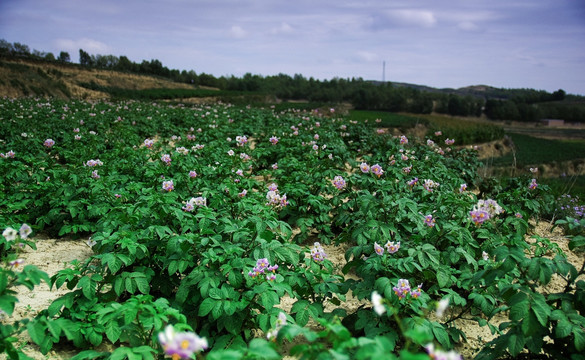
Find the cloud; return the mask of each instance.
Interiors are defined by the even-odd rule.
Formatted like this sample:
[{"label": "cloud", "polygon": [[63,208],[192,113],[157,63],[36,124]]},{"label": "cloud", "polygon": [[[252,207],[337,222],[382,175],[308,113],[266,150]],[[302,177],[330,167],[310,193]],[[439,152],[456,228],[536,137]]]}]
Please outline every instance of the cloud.
[{"label": "cloud", "polygon": [[364,51],[358,51],[356,54],[357,59],[358,59],[361,61],[370,62],[377,61],[378,59],[378,55],[375,53]]},{"label": "cloud", "polygon": [[240,39],[246,37],[248,33],[241,27],[236,25],[235,25],[231,27],[230,32],[231,36],[237,39]]},{"label": "cloud", "polygon": [[480,29],[479,26],[478,26],[473,22],[467,21],[463,21],[465,22],[461,22],[456,26],[460,29],[466,31],[472,31],[472,32],[481,30]]},{"label": "cloud", "polygon": [[372,18],[372,25],[374,29],[383,29],[388,28],[409,26],[420,27],[424,27],[426,28],[434,26],[437,22],[436,17],[432,11],[415,9],[397,9],[395,10],[388,10],[375,15]]},{"label": "cloud", "polygon": [[294,32],[293,28],[287,23],[286,22],[282,22],[280,26],[272,29],[270,31],[271,34],[290,34]]},{"label": "cloud", "polygon": [[106,44],[99,41],[87,38],[83,38],[75,40],[69,39],[65,39],[61,38],[55,40],[56,46],[69,52],[77,52],[80,48],[91,54],[108,54],[111,52],[110,48]]}]

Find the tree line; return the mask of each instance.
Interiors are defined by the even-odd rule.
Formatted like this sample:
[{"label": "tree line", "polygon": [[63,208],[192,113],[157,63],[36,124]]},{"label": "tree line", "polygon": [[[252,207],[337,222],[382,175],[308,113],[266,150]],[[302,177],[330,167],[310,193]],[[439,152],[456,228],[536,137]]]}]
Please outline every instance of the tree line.
[{"label": "tree line", "polygon": [[[357,109],[376,110],[425,114],[434,112],[456,116],[480,116],[484,114],[491,119],[533,122],[545,118],[557,118],[572,122],[584,121],[585,117],[585,102],[581,96],[568,95],[561,89],[552,93],[541,90],[527,89],[503,89],[491,88],[487,91],[477,91],[466,89],[436,89],[432,91],[421,90],[415,86],[397,86],[389,82],[378,82],[368,81],[361,78],[320,80],[298,74],[291,75],[283,74],[264,76],[247,73],[241,77],[229,76],[216,77],[202,72],[198,74],[193,70],[184,70],[170,69],[156,59],[134,62],[125,56],[91,54],[79,48],[79,65],[83,67],[112,70],[164,77],[176,82],[216,88],[221,90],[273,95],[283,100],[307,100],[311,102],[326,103],[350,102]],[[30,49],[27,45],[0,40],[0,56],[71,63],[71,56],[63,50],[57,57],[53,54]]]}]

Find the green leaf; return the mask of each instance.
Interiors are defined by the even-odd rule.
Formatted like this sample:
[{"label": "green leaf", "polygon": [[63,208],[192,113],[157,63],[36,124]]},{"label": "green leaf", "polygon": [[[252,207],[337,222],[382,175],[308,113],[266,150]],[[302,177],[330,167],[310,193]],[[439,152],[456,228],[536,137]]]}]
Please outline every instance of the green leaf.
[{"label": "green leaf", "polygon": [[563,319],[558,322],[556,327],[555,328],[555,336],[559,338],[563,338],[569,336],[573,330],[573,326],[571,322],[566,319]]},{"label": "green leaf", "polygon": [[0,297],[0,310],[4,311],[8,316],[11,316],[14,310],[15,304],[18,300],[16,297],[9,295],[3,295],[1,296]]},{"label": "green leaf", "polygon": [[209,314],[214,307],[217,301],[211,298],[205,298],[201,304],[200,304],[198,312],[198,316],[205,316]]},{"label": "green leaf", "polygon": [[115,343],[119,338],[122,332],[122,331],[118,324],[114,322],[110,323],[106,326],[106,336],[110,342]]},{"label": "green leaf", "polygon": [[58,322],[49,320],[47,323],[47,325],[48,329],[55,339],[58,340],[61,334],[62,329],[61,328],[59,323]]},{"label": "green leaf", "polygon": [[510,308],[509,316],[510,320],[516,321],[520,321],[521,320],[527,316],[530,310],[530,305],[528,301],[525,301],[517,303]]},{"label": "green leaf", "polygon": [[99,346],[102,343],[103,339],[102,335],[90,328],[86,328],[87,333],[86,334],[87,337],[90,343],[95,346]]},{"label": "green leaf", "polygon": [[575,337],[575,347],[579,352],[585,351],[585,331],[578,327],[574,327],[573,329],[573,333]]},{"label": "green leaf", "polygon": [[266,309],[270,309],[275,305],[279,303],[279,298],[277,294],[271,290],[264,292],[260,294],[261,302],[265,310]]},{"label": "green leaf", "polygon": [[296,313],[295,319],[296,323],[301,326],[305,326],[308,322],[309,318],[309,311],[305,308],[300,310]]},{"label": "green leaf", "polygon": [[512,356],[516,356],[517,355],[522,351],[524,347],[525,341],[524,335],[520,333],[514,333],[509,336],[508,343],[508,348]]},{"label": "green leaf", "polygon": [[548,318],[551,312],[551,308],[546,302],[543,295],[539,294],[534,294],[533,301],[531,305],[531,309],[541,325],[547,328]]},{"label": "green leaf", "polygon": [[432,331],[434,335],[437,340],[441,345],[444,348],[450,348],[451,346],[448,333],[447,332],[442,325],[438,324],[440,323],[433,322],[432,327]]},{"label": "green leaf", "polygon": [[140,273],[136,273],[134,274],[139,274],[139,277],[138,275],[134,277],[134,281],[139,291],[143,294],[148,294],[150,290],[150,285],[148,281],[144,275]]},{"label": "green leaf", "polygon": [[450,277],[448,273],[444,270],[443,269],[439,269],[439,270],[437,273],[437,279],[438,283],[441,288],[447,287],[450,281]]},{"label": "green leaf", "polygon": [[222,299],[222,292],[220,289],[216,288],[211,288],[209,291],[209,297],[213,299],[220,300]]},{"label": "green leaf", "polygon": [[27,330],[29,335],[34,342],[39,345],[45,340],[46,336],[45,332],[47,328],[45,324],[40,321],[42,320],[36,319],[27,324]]}]

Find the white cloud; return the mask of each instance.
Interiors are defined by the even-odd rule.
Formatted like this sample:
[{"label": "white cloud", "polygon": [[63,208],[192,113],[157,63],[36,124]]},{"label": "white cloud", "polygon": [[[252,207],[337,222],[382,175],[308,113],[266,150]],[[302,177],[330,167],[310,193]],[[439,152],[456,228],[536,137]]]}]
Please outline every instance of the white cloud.
[{"label": "white cloud", "polygon": [[243,38],[247,36],[247,33],[242,27],[235,25],[231,27],[230,32],[231,36],[235,38],[239,39]]},{"label": "white cloud", "polygon": [[54,41],[57,47],[62,49],[71,53],[76,53],[80,48],[87,52],[91,54],[110,54],[110,48],[106,44],[99,41],[87,38],[83,38],[75,40],[69,39],[65,39],[61,38]]},{"label": "white cloud", "polygon": [[294,30],[293,29],[288,23],[284,22],[282,22],[280,26],[272,29],[271,28],[270,33],[275,34],[289,34],[293,33]]},{"label": "white cloud", "polygon": [[465,22],[461,22],[457,25],[459,29],[466,31],[476,31],[480,30],[479,26],[478,26],[473,22],[467,21],[463,21]]},{"label": "white cloud", "polygon": [[388,19],[395,23],[403,25],[426,27],[431,27],[436,24],[437,20],[433,12],[427,10],[407,9],[399,9],[397,10],[391,10],[387,12]]},{"label": "white cloud", "polygon": [[366,51],[358,51],[356,54],[357,58],[362,61],[370,62],[377,61],[378,59],[378,55],[374,53]]}]

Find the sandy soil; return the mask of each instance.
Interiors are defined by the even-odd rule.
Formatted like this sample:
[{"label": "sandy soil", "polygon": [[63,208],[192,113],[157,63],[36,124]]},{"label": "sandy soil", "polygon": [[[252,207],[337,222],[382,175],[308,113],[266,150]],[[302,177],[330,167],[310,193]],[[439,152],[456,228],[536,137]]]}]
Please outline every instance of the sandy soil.
[{"label": "sandy soil", "polygon": [[[82,261],[92,254],[91,248],[86,244],[88,239],[71,240],[67,239],[50,239],[36,236],[37,251],[29,249],[22,254],[27,264],[33,264],[51,276],[64,267],[70,266],[70,262],[76,259]],[[25,288],[20,289],[19,299],[14,314],[13,319],[34,317],[37,312],[47,307],[56,298],[67,292],[66,288],[50,290],[45,283],[31,291]],[[467,335],[468,342],[458,346],[457,350],[463,354],[465,358],[473,358],[485,343],[494,338],[487,326],[481,328],[475,321],[468,319],[458,319],[455,324],[458,328],[462,328]],[[551,224],[545,222],[533,223],[534,227],[533,233],[527,237],[527,241],[532,242],[531,235],[537,235],[554,241],[565,253],[569,261],[579,269],[585,260],[582,254],[576,254],[568,249],[568,239],[564,237],[560,228],[551,229]],[[70,358],[75,354],[75,350],[66,348],[56,349],[45,356],[38,351],[38,347],[30,342],[27,335],[23,333],[21,342],[24,352],[36,360],[45,359],[53,359],[58,360]],[[345,263],[344,255],[348,245],[336,246],[332,245],[323,245],[328,257],[340,271]],[[367,304],[367,300],[359,300],[348,294],[345,306],[348,311],[355,311],[360,305]],[[561,279],[555,278],[551,284],[547,286],[546,291],[561,291],[566,283]],[[289,310],[294,302],[291,298],[283,298],[280,307],[285,310]],[[492,320],[492,324],[497,325],[506,319],[505,314]],[[335,306],[328,303],[324,306],[330,310]],[[346,276],[354,278],[351,274]]]}]

